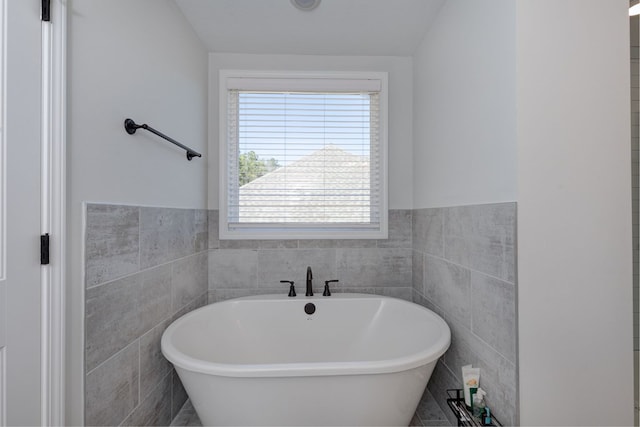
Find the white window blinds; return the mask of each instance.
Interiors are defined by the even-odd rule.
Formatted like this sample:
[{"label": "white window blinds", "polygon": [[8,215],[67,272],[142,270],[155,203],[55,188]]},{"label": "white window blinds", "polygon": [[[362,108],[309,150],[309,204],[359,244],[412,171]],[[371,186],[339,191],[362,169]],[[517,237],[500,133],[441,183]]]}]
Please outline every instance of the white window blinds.
[{"label": "white window blinds", "polygon": [[[271,79],[264,83],[257,79],[249,79],[250,84],[241,80],[230,82],[227,92],[226,154],[226,227],[228,232],[273,233],[291,231],[295,233],[310,233],[321,239],[326,232],[337,233],[380,232],[383,228],[384,210],[380,107],[380,93],[379,82],[364,80],[360,86],[367,90],[347,90],[354,82],[313,79]],[[288,81],[294,90],[285,90]],[[260,90],[266,85],[271,85],[269,90]],[[272,90],[275,81],[279,90]]]}]

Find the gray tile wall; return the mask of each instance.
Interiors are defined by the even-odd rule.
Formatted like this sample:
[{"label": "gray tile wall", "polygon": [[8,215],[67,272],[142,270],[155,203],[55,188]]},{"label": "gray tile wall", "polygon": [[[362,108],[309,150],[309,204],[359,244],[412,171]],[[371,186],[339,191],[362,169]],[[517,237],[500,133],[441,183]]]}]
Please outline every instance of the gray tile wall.
[{"label": "gray tile wall", "polygon": [[314,274],[314,292],[322,292],[324,280],[339,279],[340,283],[332,287],[333,292],[358,292],[382,294],[414,301],[430,308],[445,318],[452,330],[452,346],[439,362],[421,404],[423,415],[414,417],[414,425],[431,425],[425,408],[433,406],[433,395],[447,417],[452,417],[444,399],[444,389],[461,387],[460,367],[471,362],[482,369],[481,385],[489,392],[488,402],[504,423],[513,425],[517,420],[516,326],[515,307],[515,203],[418,210],[390,210],[389,215],[389,240],[285,240],[231,241],[218,239],[218,211],[186,210],[91,204],[86,207],[86,363],[85,416],[87,425],[167,425],[179,411],[187,396],[171,366],[161,355],[159,341],[163,331],[173,319],[204,304],[240,296],[268,293],[287,293],[288,287],[279,280],[295,280],[298,293],[304,294],[306,266],[311,266]]},{"label": "gray tile wall", "polygon": [[206,210],[178,209],[98,204],[87,204],[86,209],[85,254],[85,421],[86,425],[169,425],[186,400],[186,394],[171,365],[161,354],[160,343],[162,333],[172,320],[206,303],[208,288],[208,215]]},{"label": "gray tile wall", "polygon": [[289,284],[281,284],[279,280],[294,280],[298,294],[304,295],[306,280],[306,267],[311,265],[313,273],[314,292],[322,293],[325,280],[339,279],[340,283],[332,285],[332,292],[356,292],[381,294],[411,300],[412,296],[412,255],[411,210],[390,210],[389,215],[389,238],[382,240],[219,240],[218,229],[218,211],[209,211],[209,303],[235,297],[267,293],[280,293],[286,296]]},{"label": "gray tile wall", "polygon": [[[434,209],[394,210],[389,211],[389,240],[307,240],[220,241],[218,235],[218,211],[209,211],[209,303],[235,297],[267,293],[286,293],[289,286],[280,284],[279,280],[295,280],[298,293],[304,293],[306,266],[311,266],[314,273],[314,292],[321,292],[324,280],[337,278],[341,281],[333,291],[376,293],[411,300],[431,308],[447,320],[452,330],[452,347],[439,363],[429,387],[447,416],[452,416],[445,402],[444,389],[461,387],[460,367],[471,362],[482,369],[481,383],[491,394],[487,400],[504,422],[514,424],[517,420],[515,282],[516,272],[515,203],[507,203]],[[421,406],[429,405],[431,394],[426,391]]]},{"label": "gray tile wall", "polygon": [[439,361],[428,387],[454,426],[455,420],[446,405],[445,389],[462,387],[461,366],[468,364],[481,368],[480,385],[488,392],[487,403],[504,425],[516,425],[518,421],[517,405],[516,242],[516,203],[495,204],[413,210],[413,240],[412,267],[413,301],[436,311],[445,319],[451,328],[452,342],[450,349]]}]

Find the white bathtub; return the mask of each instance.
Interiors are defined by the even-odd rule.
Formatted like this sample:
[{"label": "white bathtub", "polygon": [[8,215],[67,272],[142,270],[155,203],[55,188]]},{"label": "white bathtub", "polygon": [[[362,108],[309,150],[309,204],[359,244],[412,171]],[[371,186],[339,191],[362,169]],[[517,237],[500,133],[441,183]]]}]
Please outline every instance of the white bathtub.
[{"label": "white bathtub", "polygon": [[[162,337],[162,352],[174,366],[200,418],[204,425],[362,425],[408,425],[438,359],[450,346],[450,330],[446,323],[434,313],[416,304],[388,297],[357,294],[335,294],[329,297],[289,297],[272,295],[242,298],[216,303],[191,312],[172,323]],[[312,302],[317,310],[311,315],[305,314],[304,306]]]}]

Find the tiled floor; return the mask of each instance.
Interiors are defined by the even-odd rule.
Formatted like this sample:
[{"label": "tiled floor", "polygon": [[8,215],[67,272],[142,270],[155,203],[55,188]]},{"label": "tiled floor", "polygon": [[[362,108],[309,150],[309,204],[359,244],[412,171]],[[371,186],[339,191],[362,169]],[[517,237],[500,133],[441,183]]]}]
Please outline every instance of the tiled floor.
[{"label": "tiled floor", "polygon": [[[412,420],[410,426],[415,427],[425,426],[426,427],[451,426],[446,417],[428,390],[427,390]],[[185,404],[170,426],[202,426],[202,425],[190,401],[189,399]]]},{"label": "tiled floor", "polygon": [[[411,424],[413,426],[423,426],[427,427],[446,426],[450,426],[450,423],[435,399],[427,388],[419,404]],[[417,423],[413,423],[417,421]]]},{"label": "tiled floor", "polygon": [[189,399],[185,403],[180,411],[171,424],[171,426],[202,426],[201,422],[198,416]]}]

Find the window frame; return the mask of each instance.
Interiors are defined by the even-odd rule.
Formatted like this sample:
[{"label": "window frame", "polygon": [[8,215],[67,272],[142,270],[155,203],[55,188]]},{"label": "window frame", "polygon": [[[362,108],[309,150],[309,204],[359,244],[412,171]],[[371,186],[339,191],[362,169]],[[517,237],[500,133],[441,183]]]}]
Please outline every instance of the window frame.
[{"label": "window frame", "polygon": [[[344,72],[328,71],[316,72],[241,70],[225,70],[219,70],[219,237],[223,240],[268,240],[283,239],[292,240],[315,239],[388,239],[388,73],[375,71],[355,72]],[[227,134],[229,83],[238,79],[277,79],[281,81],[292,80],[290,90],[295,90],[295,80],[308,79],[342,81],[348,85],[349,81],[377,80],[380,84],[379,107],[380,205],[380,225],[377,230],[360,229],[356,226],[352,227],[326,229],[321,226],[302,228],[293,224],[290,225],[260,227],[255,225],[230,229],[228,219],[228,196],[227,192],[228,178],[227,164],[228,146]],[[282,92],[287,92],[283,87]],[[329,228],[331,223],[326,223]]]}]

